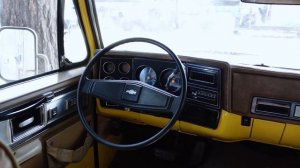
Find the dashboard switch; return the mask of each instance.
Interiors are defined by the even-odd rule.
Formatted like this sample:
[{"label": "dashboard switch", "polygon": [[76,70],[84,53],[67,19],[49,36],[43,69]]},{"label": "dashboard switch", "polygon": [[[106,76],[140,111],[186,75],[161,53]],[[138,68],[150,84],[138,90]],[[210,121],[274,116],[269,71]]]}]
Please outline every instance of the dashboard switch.
[{"label": "dashboard switch", "polygon": [[250,126],[251,124],[251,118],[250,117],[242,116],[241,125],[246,126]]},{"label": "dashboard switch", "polygon": [[58,112],[57,107],[53,108],[48,111],[48,118],[50,119],[54,118],[57,114]]},{"label": "dashboard switch", "polygon": [[68,110],[76,105],[77,101],[77,98],[75,97],[73,97],[65,101],[65,110]]}]

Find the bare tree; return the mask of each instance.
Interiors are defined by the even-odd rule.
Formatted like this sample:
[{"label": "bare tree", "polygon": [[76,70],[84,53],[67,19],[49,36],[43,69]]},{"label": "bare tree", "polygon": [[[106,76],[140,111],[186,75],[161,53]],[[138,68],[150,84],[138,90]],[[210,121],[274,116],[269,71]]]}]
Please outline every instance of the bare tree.
[{"label": "bare tree", "polygon": [[57,0],[0,0],[0,18],[1,26],[14,26],[27,27],[31,28],[36,31],[38,38],[38,52],[47,55],[49,59],[52,69],[57,69],[58,67],[57,30]]}]

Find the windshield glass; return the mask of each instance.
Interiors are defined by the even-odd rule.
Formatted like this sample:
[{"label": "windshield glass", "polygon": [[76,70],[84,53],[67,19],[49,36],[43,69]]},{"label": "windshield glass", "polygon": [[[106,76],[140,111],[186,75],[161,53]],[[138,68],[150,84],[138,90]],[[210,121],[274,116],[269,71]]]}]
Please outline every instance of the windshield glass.
[{"label": "windshield glass", "polygon": [[[150,0],[146,1],[138,0],[95,0],[102,38],[105,46],[122,39],[132,37],[146,37],[155,39],[169,46],[176,54],[189,56],[223,60],[232,63],[245,64],[252,65],[261,64],[269,66],[300,69],[300,64],[295,60],[299,60],[300,50],[299,46],[300,42],[300,6],[292,5],[275,5],[253,4],[243,3],[238,0],[159,0]],[[119,48],[123,50],[143,51],[158,52],[152,49],[140,48],[133,45]]]}]

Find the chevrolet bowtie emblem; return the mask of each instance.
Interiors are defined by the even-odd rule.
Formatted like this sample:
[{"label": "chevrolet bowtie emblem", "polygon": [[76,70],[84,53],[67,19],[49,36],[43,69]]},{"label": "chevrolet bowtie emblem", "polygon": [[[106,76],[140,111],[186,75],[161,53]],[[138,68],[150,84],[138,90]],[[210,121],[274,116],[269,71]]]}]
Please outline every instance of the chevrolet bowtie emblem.
[{"label": "chevrolet bowtie emblem", "polygon": [[136,95],[138,93],[134,90],[133,89],[129,90],[126,90],[126,94],[127,93],[131,95]]}]

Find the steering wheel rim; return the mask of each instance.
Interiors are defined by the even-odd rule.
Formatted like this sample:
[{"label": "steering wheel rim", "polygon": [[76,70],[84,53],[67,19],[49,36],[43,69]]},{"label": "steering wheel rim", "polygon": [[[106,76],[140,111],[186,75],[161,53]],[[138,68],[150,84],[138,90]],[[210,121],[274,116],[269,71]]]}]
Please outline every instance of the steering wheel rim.
[{"label": "steering wheel rim", "polygon": [[[173,51],[163,44],[155,40],[147,38],[129,38],[116,42],[106,47],[96,54],[88,64],[86,68],[80,78],[77,91],[77,104],[78,114],[81,122],[83,126],[90,135],[98,142],[115,149],[122,150],[130,150],[137,149],[148,146],[148,145],[152,144],[164,136],[173,126],[176,122],[182,110],[186,98],[187,88],[187,79],[184,66],[180,60],[177,55],[175,55]],[[121,45],[129,43],[133,43],[134,42],[141,42],[151,44],[156,46],[162,49],[169,54],[169,55],[173,60],[176,64],[176,65],[179,70],[182,81],[182,85],[180,94],[179,99],[180,97],[180,103],[178,108],[169,121],[162,129],[155,134],[149,138],[140,142],[129,144],[120,144],[111,142],[103,138],[94,131],[88,123],[83,112],[83,110],[80,96],[82,88],[84,83],[87,79],[87,76],[90,72],[97,61],[108,52],[114,48]]]}]

